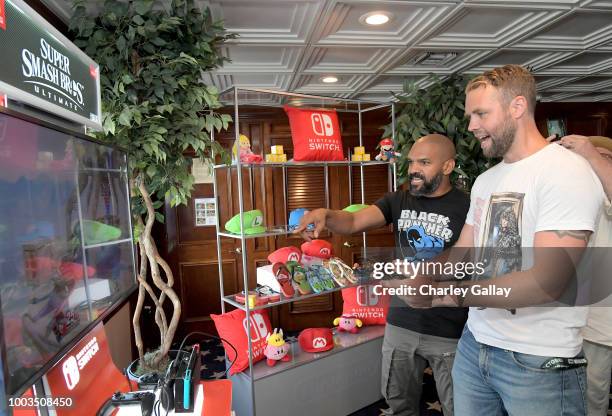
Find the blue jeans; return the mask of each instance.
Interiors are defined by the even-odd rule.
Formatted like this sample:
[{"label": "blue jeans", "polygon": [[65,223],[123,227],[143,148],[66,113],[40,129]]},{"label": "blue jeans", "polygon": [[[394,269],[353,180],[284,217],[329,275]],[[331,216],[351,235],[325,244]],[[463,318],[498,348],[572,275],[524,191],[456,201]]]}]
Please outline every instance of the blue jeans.
[{"label": "blue jeans", "polygon": [[541,369],[540,366],[551,357],[538,356],[510,351],[478,343],[466,325],[458,345],[452,373],[455,416],[496,416],[500,415],[521,416],[586,416],[586,367],[564,369]]}]

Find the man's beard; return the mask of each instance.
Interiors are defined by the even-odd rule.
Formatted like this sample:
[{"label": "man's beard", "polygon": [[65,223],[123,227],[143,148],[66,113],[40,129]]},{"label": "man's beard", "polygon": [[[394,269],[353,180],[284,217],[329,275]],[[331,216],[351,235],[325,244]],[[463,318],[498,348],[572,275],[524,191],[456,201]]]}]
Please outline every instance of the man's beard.
[{"label": "man's beard", "polygon": [[[408,179],[409,183],[409,191],[411,195],[416,196],[420,196],[429,195],[436,191],[440,185],[442,180],[443,176],[442,172],[439,172],[429,181],[422,175],[418,173],[414,173],[409,175]],[[423,182],[419,188],[415,185],[412,184],[412,178],[417,179],[421,179]]]},{"label": "man's beard", "polygon": [[517,128],[511,119],[506,119],[503,125],[494,133],[490,135],[490,141],[491,143],[489,148],[483,148],[483,153],[486,158],[496,158],[503,157],[513,144]]}]

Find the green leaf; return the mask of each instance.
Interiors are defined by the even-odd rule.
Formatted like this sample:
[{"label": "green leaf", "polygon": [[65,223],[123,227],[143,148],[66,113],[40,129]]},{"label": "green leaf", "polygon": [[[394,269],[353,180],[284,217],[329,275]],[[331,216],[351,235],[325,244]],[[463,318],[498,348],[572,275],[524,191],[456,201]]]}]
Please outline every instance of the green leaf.
[{"label": "green leaf", "polygon": [[134,10],[140,15],[146,15],[151,9],[152,5],[152,1],[138,0],[140,1],[135,1],[133,4]]},{"label": "green leaf", "polygon": [[166,45],[166,41],[159,37],[157,37],[152,39],[151,38],[151,42],[157,46],[162,46]]},{"label": "green leaf", "polygon": [[120,114],[118,118],[118,123],[121,125],[126,126],[130,126],[132,117],[131,112],[129,108],[125,108]]},{"label": "green leaf", "polygon": [[106,134],[114,135],[115,133],[115,124],[111,117],[106,116],[108,117],[105,117],[103,125],[103,129]]},{"label": "green leaf", "polygon": [[125,51],[126,47],[126,40],[123,36],[119,36],[119,37],[116,42],[117,49],[120,51]]}]

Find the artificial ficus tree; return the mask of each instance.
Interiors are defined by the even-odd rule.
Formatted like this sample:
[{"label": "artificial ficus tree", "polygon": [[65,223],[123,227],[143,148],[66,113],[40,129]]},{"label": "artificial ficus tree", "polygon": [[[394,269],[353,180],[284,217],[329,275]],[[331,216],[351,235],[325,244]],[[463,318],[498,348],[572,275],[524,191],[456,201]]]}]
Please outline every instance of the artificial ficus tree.
[{"label": "artificial ficus tree", "polygon": [[[96,136],[105,142],[121,146],[128,150],[132,195],[132,213],[139,254],[138,299],[133,322],[136,343],[141,361],[145,354],[140,328],[140,318],[146,295],[150,296],[155,306],[155,320],[160,332],[160,348],[147,364],[155,366],[168,354],[179,320],[182,304],[173,288],[174,278],[168,263],[161,257],[151,233],[155,220],[163,222],[163,215],[157,211],[168,199],[172,206],[186,203],[190,197],[194,179],[190,171],[190,159],[182,156],[189,148],[199,158],[210,161],[218,154],[227,163],[229,155],[210,137],[214,130],[226,129],[232,116],[215,113],[220,106],[217,88],[204,84],[202,74],[220,66],[226,60],[219,51],[220,44],[235,36],[226,33],[221,23],[213,22],[208,8],[202,10],[191,0],[156,1],[152,0],[88,2],[76,0],[70,26],[75,43],[100,65],[100,80],[102,93],[103,131]],[[172,315],[169,321],[163,309],[167,298],[172,304]]]},{"label": "artificial ficus tree", "polygon": [[[485,158],[480,149],[479,143],[472,133],[468,131],[468,121],[464,115],[465,89],[468,79],[456,74],[443,79],[431,74],[426,88],[420,88],[414,83],[405,83],[403,93],[395,95],[398,101],[395,107],[396,127],[396,145],[402,156],[398,163],[398,173],[400,184],[407,180],[407,166],[406,157],[411,147],[418,138],[428,134],[437,133],[445,135],[451,139],[455,145],[457,153],[455,170],[452,176],[454,182],[461,176],[466,188],[470,188],[477,176],[490,166],[491,161]],[[391,136],[391,123],[385,126],[385,136]]]}]

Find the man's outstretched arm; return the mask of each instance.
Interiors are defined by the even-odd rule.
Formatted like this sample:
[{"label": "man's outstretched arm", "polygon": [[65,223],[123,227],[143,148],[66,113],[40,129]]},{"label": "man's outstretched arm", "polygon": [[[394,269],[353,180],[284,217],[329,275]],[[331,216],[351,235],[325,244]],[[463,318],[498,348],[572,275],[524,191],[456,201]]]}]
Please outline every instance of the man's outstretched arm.
[{"label": "man's outstretched arm", "polygon": [[295,233],[301,233],[306,240],[310,240],[312,236],[307,230],[308,224],[314,224],[315,228],[313,234],[316,239],[325,228],[332,232],[343,235],[349,235],[377,228],[386,224],[386,220],[382,212],[376,205],[373,205],[353,213],[339,210],[333,210],[321,208],[310,211],[303,216]]}]

